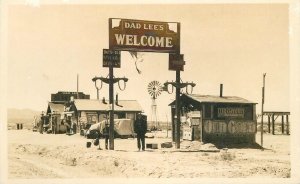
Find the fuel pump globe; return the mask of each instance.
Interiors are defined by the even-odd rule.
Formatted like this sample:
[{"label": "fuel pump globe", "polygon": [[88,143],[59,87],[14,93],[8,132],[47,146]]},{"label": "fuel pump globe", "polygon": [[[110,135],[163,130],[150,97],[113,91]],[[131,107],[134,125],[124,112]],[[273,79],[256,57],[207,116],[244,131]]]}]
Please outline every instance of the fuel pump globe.
[{"label": "fuel pump globe", "polygon": [[150,94],[153,99],[155,99],[160,95],[163,90],[162,85],[161,86],[160,82],[156,81],[151,81],[148,85],[148,93]]}]

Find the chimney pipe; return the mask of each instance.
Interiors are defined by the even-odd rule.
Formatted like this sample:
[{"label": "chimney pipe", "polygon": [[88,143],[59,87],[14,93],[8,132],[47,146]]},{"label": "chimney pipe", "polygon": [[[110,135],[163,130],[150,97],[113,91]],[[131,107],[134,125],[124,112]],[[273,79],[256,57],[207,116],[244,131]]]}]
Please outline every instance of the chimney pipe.
[{"label": "chimney pipe", "polygon": [[223,97],[223,84],[220,84],[220,97]]},{"label": "chimney pipe", "polygon": [[77,99],[79,99],[79,75],[77,73]]},{"label": "chimney pipe", "polygon": [[102,102],[103,104],[107,104],[105,100],[105,97],[103,97]]},{"label": "chimney pipe", "polygon": [[118,92],[116,95],[116,99],[115,104],[120,107],[124,107],[118,103]]}]

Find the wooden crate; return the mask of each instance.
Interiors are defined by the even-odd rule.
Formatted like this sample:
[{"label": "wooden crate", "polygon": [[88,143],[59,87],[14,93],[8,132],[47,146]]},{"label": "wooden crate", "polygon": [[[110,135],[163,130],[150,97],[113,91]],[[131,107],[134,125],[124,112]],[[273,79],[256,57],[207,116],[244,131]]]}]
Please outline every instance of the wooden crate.
[{"label": "wooden crate", "polygon": [[154,143],[147,143],[146,146],[146,148],[153,149],[158,149],[158,144]]}]

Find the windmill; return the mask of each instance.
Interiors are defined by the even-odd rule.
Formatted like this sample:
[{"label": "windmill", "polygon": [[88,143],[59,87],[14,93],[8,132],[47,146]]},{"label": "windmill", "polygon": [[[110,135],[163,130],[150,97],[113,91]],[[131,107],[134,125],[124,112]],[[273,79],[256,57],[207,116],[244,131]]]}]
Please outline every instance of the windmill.
[{"label": "windmill", "polygon": [[152,99],[151,110],[151,114],[150,118],[151,122],[154,122],[155,128],[158,128],[157,113],[157,108],[156,101],[155,101],[159,95],[160,95],[163,90],[162,85],[161,86],[160,82],[156,81],[151,81],[148,85],[148,92],[152,98],[150,99]]}]

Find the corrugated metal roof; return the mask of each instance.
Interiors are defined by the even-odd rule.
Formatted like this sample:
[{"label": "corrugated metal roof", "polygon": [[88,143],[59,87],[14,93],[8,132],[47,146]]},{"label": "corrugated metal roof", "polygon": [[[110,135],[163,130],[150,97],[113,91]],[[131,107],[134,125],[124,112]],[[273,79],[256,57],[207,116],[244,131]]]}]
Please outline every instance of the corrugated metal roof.
[{"label": "corrugated metal roof", "polygon": [[182,94],[197,101],[201,103],[235,103],[253,104],[257,104],[254,102],[252,102],[243,98],[235,96],[224,96],[222,97],[218,96],[208,95],[190,94]]},{"label": "corrugated metal roof", "polygon": [[[85,110],[86,111],[105,111],[109,109],[109,103],[105,104],[100,100],[81,99],[75,99],[74,102],[75,105],[77,110],[81,111]],[[136,100],[119,100],[119,103],[117,103],[121,106],[114,105],[114,110],[117,111],[143,111],[143,110],[140,105]]]},{"label": "corrugated metal roof", "polygon": [[64,112],[64,104],[57,104],[50,102],[49,101],[48,106],[49,106],[52,113],[55,111],[56,112]]}]

